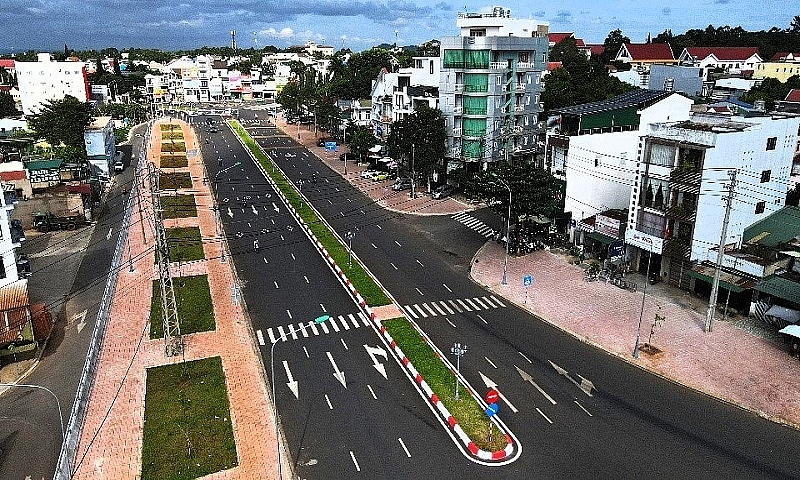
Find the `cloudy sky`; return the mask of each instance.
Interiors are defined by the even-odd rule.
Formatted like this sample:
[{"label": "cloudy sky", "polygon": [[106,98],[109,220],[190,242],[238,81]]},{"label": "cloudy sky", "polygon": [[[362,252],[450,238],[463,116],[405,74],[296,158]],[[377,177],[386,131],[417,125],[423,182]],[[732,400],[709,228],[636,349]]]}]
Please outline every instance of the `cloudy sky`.
[{"label": "cloudy sky", "polygon": [[[359,51],[381,43],[416,44],[435,38],[457,34],[455,20],[457,12],[489,12],[491,4],[470,1],[438,0],[429,1],[415,0],[157,0],[0,0],[0,53],[29,50],[61,50],[66,42],[73,49],[144,47],[169,50],[194,48],[206,45],[230,45],[230,30],[237,30],[237,45],[244,47],[272,45],[283,47],[311,41]],[[514,17],[535,19],[550,23],[550,31],[572,31],[589,43],[601,43],[610,31],[618,28],[635,42],[644,41],[650,32],[653,36],[669,28],[677,35],[691,28],[705,28],[708,24],[738,26],[751,30],[788,27],[797,9],[786,8],[795,0],[507,0],[494,3],[511,9]]]}]

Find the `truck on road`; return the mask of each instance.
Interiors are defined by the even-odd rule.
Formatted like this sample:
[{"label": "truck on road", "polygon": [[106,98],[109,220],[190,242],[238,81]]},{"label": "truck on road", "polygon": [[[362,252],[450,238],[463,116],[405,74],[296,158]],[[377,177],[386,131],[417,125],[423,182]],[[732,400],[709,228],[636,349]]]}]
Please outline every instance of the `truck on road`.
[{"label": "truck on road", "polygon": [[64,216],[56,216],[49,212],[36,212],[34,214],[33,225],[39,232],[44,233],[55,230],[74,230],[79,226],[83,226],[88,224],[84,215],[80,214]]}]

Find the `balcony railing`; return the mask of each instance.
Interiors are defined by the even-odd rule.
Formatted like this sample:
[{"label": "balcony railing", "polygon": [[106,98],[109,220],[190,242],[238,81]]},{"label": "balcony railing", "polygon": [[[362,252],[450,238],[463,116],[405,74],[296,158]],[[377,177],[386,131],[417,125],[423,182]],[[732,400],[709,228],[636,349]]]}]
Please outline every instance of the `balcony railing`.
[{"label": "balcony railing", "polygon": [[535,68],[534,63],[530,62],[517,62],[516,66],[518,70],[519,69],[531,69]]},{"label": "balcony railing", "polygon": [[525,108],[524,106],[515,106],[514,108],[514,112],[516,113],[520,113],[524,112]]},{"label": "balcony railing", "polygon": [[685,187],[680,189],[683,190],[698,194],[701,183],[702,173],[700,170],[692,168],[677,167],[670,172],[670,182],[684,186]]},{"label": "balcony railing", "polygon": [[662,254],[669,257],[686,259],[690,258],[691,252],[691,242],[677,237],[671,237],[664,240]]},{"label": "balcony railing", "polygon": [[506,62],[490,62],[489,67],[490,69],[495,70],[507,70],[508,68],[508,63]]},{"label": "balcony railing", "polygon": [[681,220],[687,222],[694,222],[696,219],[696,205],[686,204],[688,205],[674,205],[667,208],[665,214],[669,217]]},{"label": "balcony railing", "polygon": [[463,114],[463,107],[461,106],[455,106],[453,109],[453,113],[456,115],[460,115]]},{"label": "balcony railing", "polygon": [[526,88],[525,84],[518,83],[515,87],[516,92],[525,92]]},{"label": "balcony railing", "polygon": [[453,129],[453,136],[456,137],[461,137],[462,135],[462,128],[460,127]]}]

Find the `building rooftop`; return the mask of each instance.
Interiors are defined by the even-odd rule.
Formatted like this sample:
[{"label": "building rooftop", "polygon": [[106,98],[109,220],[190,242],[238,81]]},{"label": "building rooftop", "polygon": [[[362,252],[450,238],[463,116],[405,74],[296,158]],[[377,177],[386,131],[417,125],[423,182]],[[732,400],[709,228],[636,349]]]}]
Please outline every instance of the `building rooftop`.
[{"label": "building rooftop", "polygon": [[759,50],[758,47],[686,47],[685,51],[694,58],[698,60],[704,59],[710,55],[714,55],[719,60],[723,61],[742,60],[746,60],[755,54],[759,54]]},{"label": "building rooftop", "polygon": [[553,113],[578,116],[598,113],[633,107],[644,108],[653,104],[673,94],[673,92],[668,92],[661,90],[638,89],[617,96],[610,99],[562,108],[553,110]]},{"label": "building rooftop", "polygon": [[798,237],[800,237],[800,208],[793,206],[787,206],[779,210],[745,228],[742,239],[743,243],[757,244],[768,247],[777,247],[781,245],[798,241]]}]

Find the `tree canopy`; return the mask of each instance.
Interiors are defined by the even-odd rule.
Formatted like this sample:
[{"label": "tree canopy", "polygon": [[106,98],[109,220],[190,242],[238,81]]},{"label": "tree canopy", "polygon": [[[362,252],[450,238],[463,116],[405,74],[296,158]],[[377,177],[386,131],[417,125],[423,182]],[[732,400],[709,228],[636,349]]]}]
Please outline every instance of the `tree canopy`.
[{"label": "tree canopy", "polygon": [[43,138],[54,147],[64,146],[68,148],[84,151],[85,157],[84,138],[84,130],[91,123],[93,112],[91,104],[87,102],[81,102],[75,97],[68,95],[62,99],[51,101],[45,104],[39,113],[27,117],[29,127],[39,138]]},{"label": "tree canopy", "polygon": [[774,78],[765,78],[761,83],[742,95],[739,100],[752,104],[758,100],[764,100],[767,110],[774,109],[776,101],[785,99],[791,89],[800,89],[800,76],[795,75],[788,78],[786,84]]},{"label": "tree canopy", "polygon": [[5,92],[0,92],[0,118],[5,117],[17,116],[21,113],[17,110],[15,102],[11,95]]},{"label": "tree canopy", "polygon": [[431,108],[423,104],[416,109],[413,113],[392,124],[387,144],[389,153],[395,159],[406,159],[409,168],[413,155],[414,171],[423,177],[428,177],[434,170],[436,166],[445,156],[447,135],[446,128],[446,122],[440,110]]}]

